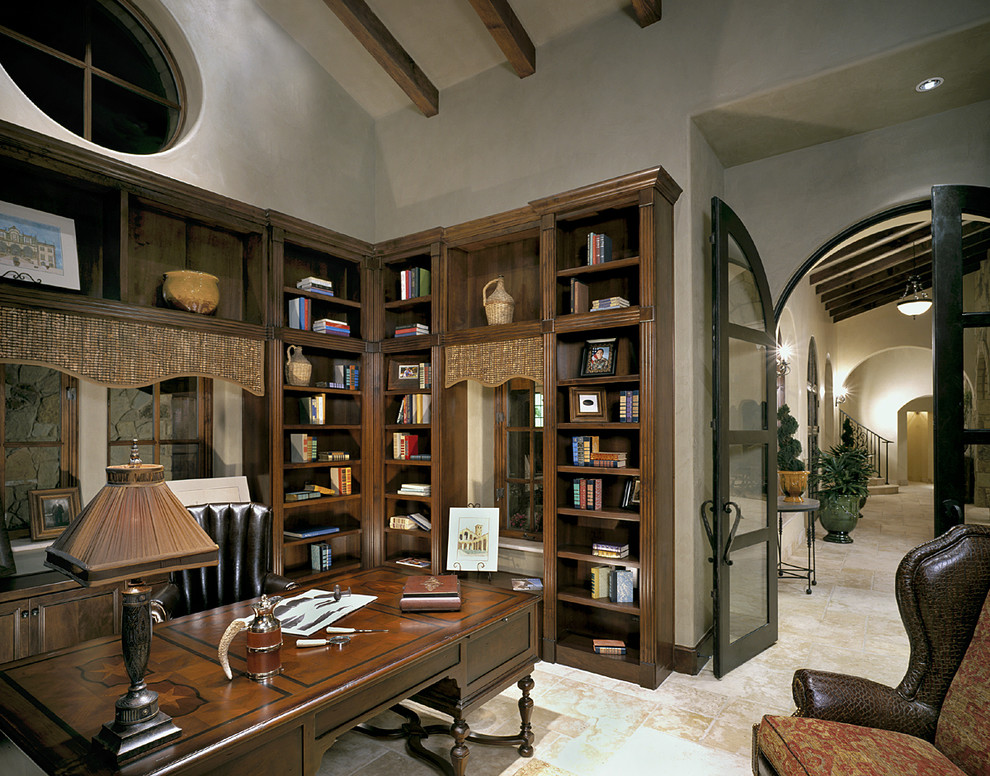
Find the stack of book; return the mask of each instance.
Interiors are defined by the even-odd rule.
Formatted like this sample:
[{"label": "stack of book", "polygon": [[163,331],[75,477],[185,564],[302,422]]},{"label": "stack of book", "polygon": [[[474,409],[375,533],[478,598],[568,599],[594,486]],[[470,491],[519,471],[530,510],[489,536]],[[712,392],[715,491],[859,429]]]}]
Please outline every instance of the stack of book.
[{"label": "stack of book", "polygon": [[317,394],[316,396],[299,398],[300,410],[300,422],[311,424],[325,424],[325,395],[321,394]]},{"label": "stack of book", "polygon": [[408,495],[422,497],[429,497],[431,494],[431,488],[430,484],[418,483],[402,483],[398,491],[398,494],[403,495]]},{"label": "stack of book", "polygon": [[302,279],[295,284],[297,288],[308,292],[328,296],[334,296],[332,281],[316,277],[311,276]]},{"label": "stack of book", "polygon": [[430,564],[430,560],[423,558],[411,557],[404,557],[396,559],[393,562],[399,565],[408,566],[416,568],[429,568]]},{"label": "stack of book", "polygon": [[626,655],[626,647],[623,641],[615,639],[593,639],[593,648],[596,653],[610,655]]},{"label": "stack of book", "polygon": [[396,422],[402,424],[426,424],[430,423],[431,396],[428,394],[409,394],[404,396],[401,401],[397,417]]},{"label": "stack of book", "polygon": [[342,336],[350,336],[350,325],[345,321],[333,320],[335,319],[322,318],[313,322],[312,327],[312,331],[322,334],[332,334]]},{"label": "stack of book", "polygon": [[319,572],[330,570],[332,559],[331,546],[325,542],[319,542],[310,545],[310,557],[312,570]]},{"label": "stack of book", "polygon": [[331,485],[341,495],[352,495],[352,471],[350,466],[346,467],[334,467],[329,470]]},{"label": "stack of book", "polygon": [[596,451],[590,452],[590,462],[586,464],[594,467],[617,468],[625,468],[627,465],[628,453],[624,452],[606,451]]},{"label": "stack of book", "polygon": [[399,432],[393,432],[393,458],[397,460],[421,460],[417,457],[419,454],[419,436],[415,434],[407,434]]},{"label": "stack of book", "polygon": [[321,497],[322,493],[305,490],[301,491],[287,491],[284,498],[285,502],[294,502],[310,500]]},{"label": "stack of book", "polygon": [[407,530],[415,530],[417,529],[429,531],[431,528],[431,521],[421,513],[417,512],[406,515],[394,515],[389,518],[389,527]]},{"label": "stack of book", "polygon": [[305,330],[310,330],[311,314],[311,300],[304,297],[296,297],[289,300],[288,307],[289,327],[294,329]]},{"label": "stack of book", "polygon": [[292,433],[290,436],[290,462],[299,463],[311,462],[317,460],[317,441],[315,437],[304,433]]},{"label": "stack of book", "polygon": [[621,308],[630,306],[630,302],[625,298],[618,296],[611,296],[613,297],[593,300],[591,307],[591,311],[603,310]]},{"label": "stack of book", "polygon": [[603,480],[599,478],[576,478],[573,483],[573,490],[574,504],[575,508],[589,510],[602,510],[602,492]]},{"label": "stack of book", "polygon": [[406,300],[428,295],[431,293],[431,278],[430,271],[423,268],[416,267],[400,272],[400,300]]},{"label": "stack of book", "polygon": [[612,242],[609,236],[604,234],[591,232],[588,236],[587,241],[587,265],[594,265],[601,264],[611,260],[612,256]]},{"label": "stack of book", "polygon": [[619,396],[619,422],[639,422],[639,390],[621,390]]},{"label": "stack of book", "polygon": [[404,611],[458,611],[461,606],[460,586],[458,577],[454,574],[440,575],[412,576],[406,580],[399,608]]},{"label": "stack of book", "polygon": [[612,542],[594,542],[592,546],[592,555],[600,557],[615,558],[626,558],[629,554],[629,544],[620,544]]},{"label": "stack of book", "polygon": [[304,490],[315,493],[319,495],[332,496],[340,495],[339,490],[332,486],[324,486],[311,483],[306,483]]},{"label": "stack of book", "polygon": [[394,336],[397,337],[411,336],[429,334],[429,326],[421,323],[411,324],[398,327],[395,330]]},{"label": "stack of book", "polygon": [[348,452],[340,451],[328,451],[326,452],[318,452],[318,461],[323,462],[329,462],[350,460],[350,455]]}]

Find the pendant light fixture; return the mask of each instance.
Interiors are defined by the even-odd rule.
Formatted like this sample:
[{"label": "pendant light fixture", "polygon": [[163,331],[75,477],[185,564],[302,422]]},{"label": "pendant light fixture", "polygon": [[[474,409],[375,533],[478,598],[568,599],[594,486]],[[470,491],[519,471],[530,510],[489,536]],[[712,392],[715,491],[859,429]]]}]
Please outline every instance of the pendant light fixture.
[{"label": "pendant light fixture", "polygon": [[[913,318],[928,311],[932,304],[932,300],[922,288],[919,275],[915,274],[909,277],[905,291],[901,298],[897,303],[898,312]],[[917,272],[916,243],[912,243],[912,250],[913,270]]]}]

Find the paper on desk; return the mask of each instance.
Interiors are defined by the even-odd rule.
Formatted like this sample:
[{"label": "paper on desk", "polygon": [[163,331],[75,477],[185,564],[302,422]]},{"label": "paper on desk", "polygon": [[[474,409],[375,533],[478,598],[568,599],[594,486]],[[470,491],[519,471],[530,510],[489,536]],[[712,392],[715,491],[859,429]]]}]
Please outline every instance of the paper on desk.
[{"label": "paper on desk", "polygon": [[335,601],[333,592],[321,590],[309,590],[298,595],[286,598],[277,604],[274,612],[275,616],[280,622],[283,633],[300,636],[310,636],[352,612],[375,600],[377,596],[361,595],[346,595]]}]

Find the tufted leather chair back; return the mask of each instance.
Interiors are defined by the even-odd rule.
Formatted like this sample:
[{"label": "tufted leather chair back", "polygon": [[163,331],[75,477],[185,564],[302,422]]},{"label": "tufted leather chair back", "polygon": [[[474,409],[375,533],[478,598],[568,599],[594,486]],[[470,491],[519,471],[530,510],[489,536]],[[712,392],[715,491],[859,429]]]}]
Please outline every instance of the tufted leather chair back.
[{"label": "tufted leather chair back", "polygon": [[255,503],[229,503],[225,504],[210,504],[187,507],[193,516],[219,547],[219,562],[217,566],[185,570],[173,573],[170,578],[179,590],[178,604],[171,616],[194,613],[227,604],[259,597],[263,592],[265,576],[272,569],[272,515],[269,507]]}]

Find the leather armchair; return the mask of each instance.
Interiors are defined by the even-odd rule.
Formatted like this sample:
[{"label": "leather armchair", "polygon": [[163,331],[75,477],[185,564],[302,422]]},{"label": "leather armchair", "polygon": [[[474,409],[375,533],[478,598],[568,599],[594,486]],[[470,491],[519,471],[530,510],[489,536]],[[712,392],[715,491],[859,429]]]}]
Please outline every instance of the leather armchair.
[{"label": "leather armchair", "polygon": [[[875,729],[903,733],[936,745],[936,728],[947,691],[967,652],[990,589],[990,526],[956,526],[938,538],[914,548],[902,559],[895,577],[895,595],[911,648],[907,672],[895,689],[860,677],[800,668],[795,674],[791,688],[797,709],[793,716],[844,723]],[[767,718],[754,728],[753,773],[774,776],[779,773],[759,746],[763,727],[773,718]]]},{"label": "leather armchair", "polygon": [[220,548],[218,566],[183,570],[170,575],[169,582],[152,592],[151,608],[153,621],[159,622],[223,605],[259,597],[263,594],[278,594],[297,587],[296,583],[272,572],[272,511],[264,505],[248,503],[208,504],[188,507],[189,511]]}]

